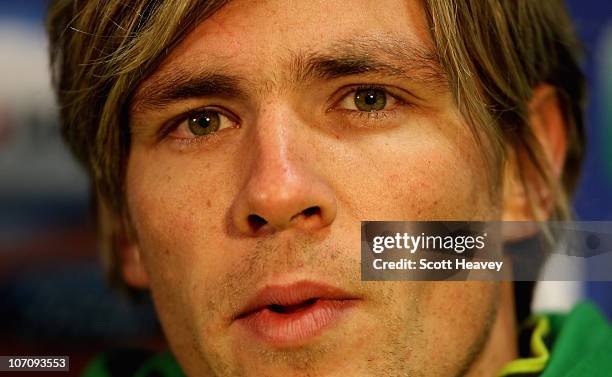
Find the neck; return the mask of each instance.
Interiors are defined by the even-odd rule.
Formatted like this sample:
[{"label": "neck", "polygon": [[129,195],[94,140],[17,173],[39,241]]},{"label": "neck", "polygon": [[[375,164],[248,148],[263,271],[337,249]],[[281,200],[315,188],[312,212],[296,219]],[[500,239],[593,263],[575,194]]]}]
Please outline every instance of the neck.
[{"label": "neck", "polygon": [[514,302],[513,287],[512,282],[505,281],[501,283],[500,301],[495,320],[488,339],[484,347],[482,352],[465,375],[466,377],[485,376],[494,376],[502,369],[504,365],[518,357],[517,330]]}]

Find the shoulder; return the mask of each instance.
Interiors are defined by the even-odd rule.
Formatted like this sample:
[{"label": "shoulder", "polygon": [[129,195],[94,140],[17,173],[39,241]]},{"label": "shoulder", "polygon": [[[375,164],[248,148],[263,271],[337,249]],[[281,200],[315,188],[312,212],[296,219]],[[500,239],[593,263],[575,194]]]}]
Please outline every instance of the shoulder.
[{"label": "shoulder", "polygon": [[543,377],[552,376],[602,376],[612,370],[612,326],[599,310],[591,303],[585,302],[577,305],[568,315],[548,315],[550,322],[553,339],[551,356]]},{"label": "shoulder", "polygon": [[612,368],[612,327],[608,321],[593,304],[585,302],[575,306],[572,311],[566,314],[545,313],[533,316],[525,323],[519,337],[520,350],[521,358],[513,361],[506,365],[498,375],[500,377],[525,376],[534,377],[600,377],[609,376],[609,372]]},{"label": "shoulder", "polygon": [[102,353],[92,360],[83,373],[81,377],[185,377],[174,357],[168,352],[157,354],[150,351],[135,349],[113,349]]}]

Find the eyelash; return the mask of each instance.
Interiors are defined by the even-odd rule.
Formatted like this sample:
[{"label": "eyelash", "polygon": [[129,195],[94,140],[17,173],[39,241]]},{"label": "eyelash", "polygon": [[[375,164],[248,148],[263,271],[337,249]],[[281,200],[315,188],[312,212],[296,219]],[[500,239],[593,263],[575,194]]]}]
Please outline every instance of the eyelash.
[{"label": "eyelash", "polygon": [[397,106],[413,106],[410,102],[401,97],[390,92],[387,86],[372,84],[362,84],[360,85],[355,85],[345,88],[344,93],[339,100],[335,101],[331,108],[328,109],[328,112],[334,111],[338,112],[342,112],[351,117],[362,121],[373,122],[379,122],[390,119],[389,118],[397,115],[396,110],[391,110],[363,111],[348,109],[338,109],[334,107],[341,103],[348,95],[354,95],[355,92],[362,90],[378,90],[393,98],[397,102]]},{"label": "eyelash", "polygon": [[[240,124],[234,115],[229,115],[227,111],[211,106],[205,106],[190,110],[169,121],[160,129],[159,136],[160,141],[170,138],[170,134],[179,129],[183,123],[188,121],[190,118],[198,116],[205,112],[211,112],[218,113],[221,117],[225,117],[236,125],[230,128],[239,128]],[[172,137],[172,142],[176,142],[186,146],[189,146],[201,143],[216,138],[218,131],[199,136],[193,135],[193,137]]]},{"label": "eyelash", "polygon": [[[391,97],[397,102],[397,106],[412,106],[411,103],[396,95],[390,92],[386,86],[371,84],[362,84],[360,85],[355,85],[345,88],[344,93],[327,111],[341,112],[350,117],[361,122],[378,123],[388,119],[398,114],[395,109],[388,110],[364,111],[350,109],[334,108],[348,96],[360,90],[378,90]],[[215,112],[235,123],[234,127],[239,128],[240,124],[235,116],[227,114],[228,112],[215,107],[207,106],[190,110],[170,121],[160,129],[159,137],[160,141],[169,138],[169,135],[176,130],[191,117],[194,117],[206,111]],[[185,138],[181,137],[173,137],[171,140],[185,146],[190,146],[209,141],[217,137],[218,131],[209,134]]]}]

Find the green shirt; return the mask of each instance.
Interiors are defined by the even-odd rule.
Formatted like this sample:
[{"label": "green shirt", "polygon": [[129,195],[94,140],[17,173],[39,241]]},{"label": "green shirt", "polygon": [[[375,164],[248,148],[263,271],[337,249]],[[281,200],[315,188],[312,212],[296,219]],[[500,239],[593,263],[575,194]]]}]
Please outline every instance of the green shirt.
[{"label": "green shirt", "polygon": [[544,314],[533,317],[526,326],[532,328],[529,339],[529,357],[518,359],[506,365],[498,375],[500,377],[530,377],[534,376],[545,377],[601,377],[612,376],[612,327],[592,303],[580,303],[568,315],[552,314]]},{"label": "green shirt", "polygon": [[[587,303],[580,303],[568,314],[545,314],[533,316],[526,324],[521,336],[525,344],[522,348],[526,355],[509,363],[499,372],[498,377],[599,377],[612,376],[612,327],[593,304]],[[136,377],[185,377],[174,357],[169,352],[151,356],[141,353],[133,354],[129,352],[108,352],[97,357],[84,372],[83,377],[131,376]]]}]

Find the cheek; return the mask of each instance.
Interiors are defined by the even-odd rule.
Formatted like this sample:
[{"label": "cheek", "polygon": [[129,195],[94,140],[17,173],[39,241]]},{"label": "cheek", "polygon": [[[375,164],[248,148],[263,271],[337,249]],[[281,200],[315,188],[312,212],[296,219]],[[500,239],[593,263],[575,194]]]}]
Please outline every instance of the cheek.
[{"label": "cheek", "polygon": [[[146,149],[135,146],[131,152],[126,177],[127,197],[131,220],[138,238],[138,246],[150,279],[151,289],[161,321],[174,349],[184,349],[184,355],[192,355],[194,335],[201,331],[213,320],[210,311],[203,310],[210,302],[207,293],[213,291],[220,283],[218,278],[224,276],[233,264],[232,256],[223,252],[231,249],[223,237],[224,231],[225,211],[231,198],[222,188],[229,187],[235,179],[225,174],[215,174],[213,164],[196,160],[180,159],[157,155]],[[230,169],[219,165],[218,169]],[[210,183],[213,176],[215,184]]]},{"label": "cheek", "polygon": [[345,174],[343,183],[335,188],[344,203],[352,203],[354,213],[361,219],[376,220],[450,220],[495,219],[499,210],[492,195],[488,173],[478,148],[466,127],[450,120],[444,123],[416,122],[392,134],[373,137],[366,143],[355,143],[347,153],[348,157],[336,159],[345,165],[336,172],[336,176]]},{"label": "cheek", "polygon": [[179,239],[182,243],[190,241],[190,235],[196,231],[196,224],[188,220],[192,215],[192,208],[189,204],[194,194],[184,191],[186,189],[172,172],[173,168],[164,162],[157,159],[155,164],[147,164],[146,154],[141,156],[134,150],[128,164],[127,185],[127,196],[131,219],[138,236],[139,244],[145,257],[155,254],[156,259],[164,259],[171,249],[173,253],[185,248],[175,244]]},{"label": "cheek", "polygon": [[[211,175],[211,168],[207,162],[186,163],[186,159],[179,160],[168,157],[153,156],[153,152],[135,147],[131,152],[126,179],[128,204],[132,223],[138,236],[138,244],[153,285],[177,286],[199,282],[203,276],[217,276],[218,269],[222,267],[217,264],[220,259],[215,257],[216,250],[223,250],[222,238],[225,215],[223,208],[227,208],[230,198],[221,188],[228,187],[230,178],[222,174]],[[176,289],[176,292],[189,292],[191,289]],[[197,258],[205,263],[192,263]],[[150,163],[154,157],[156,163]]]}]

